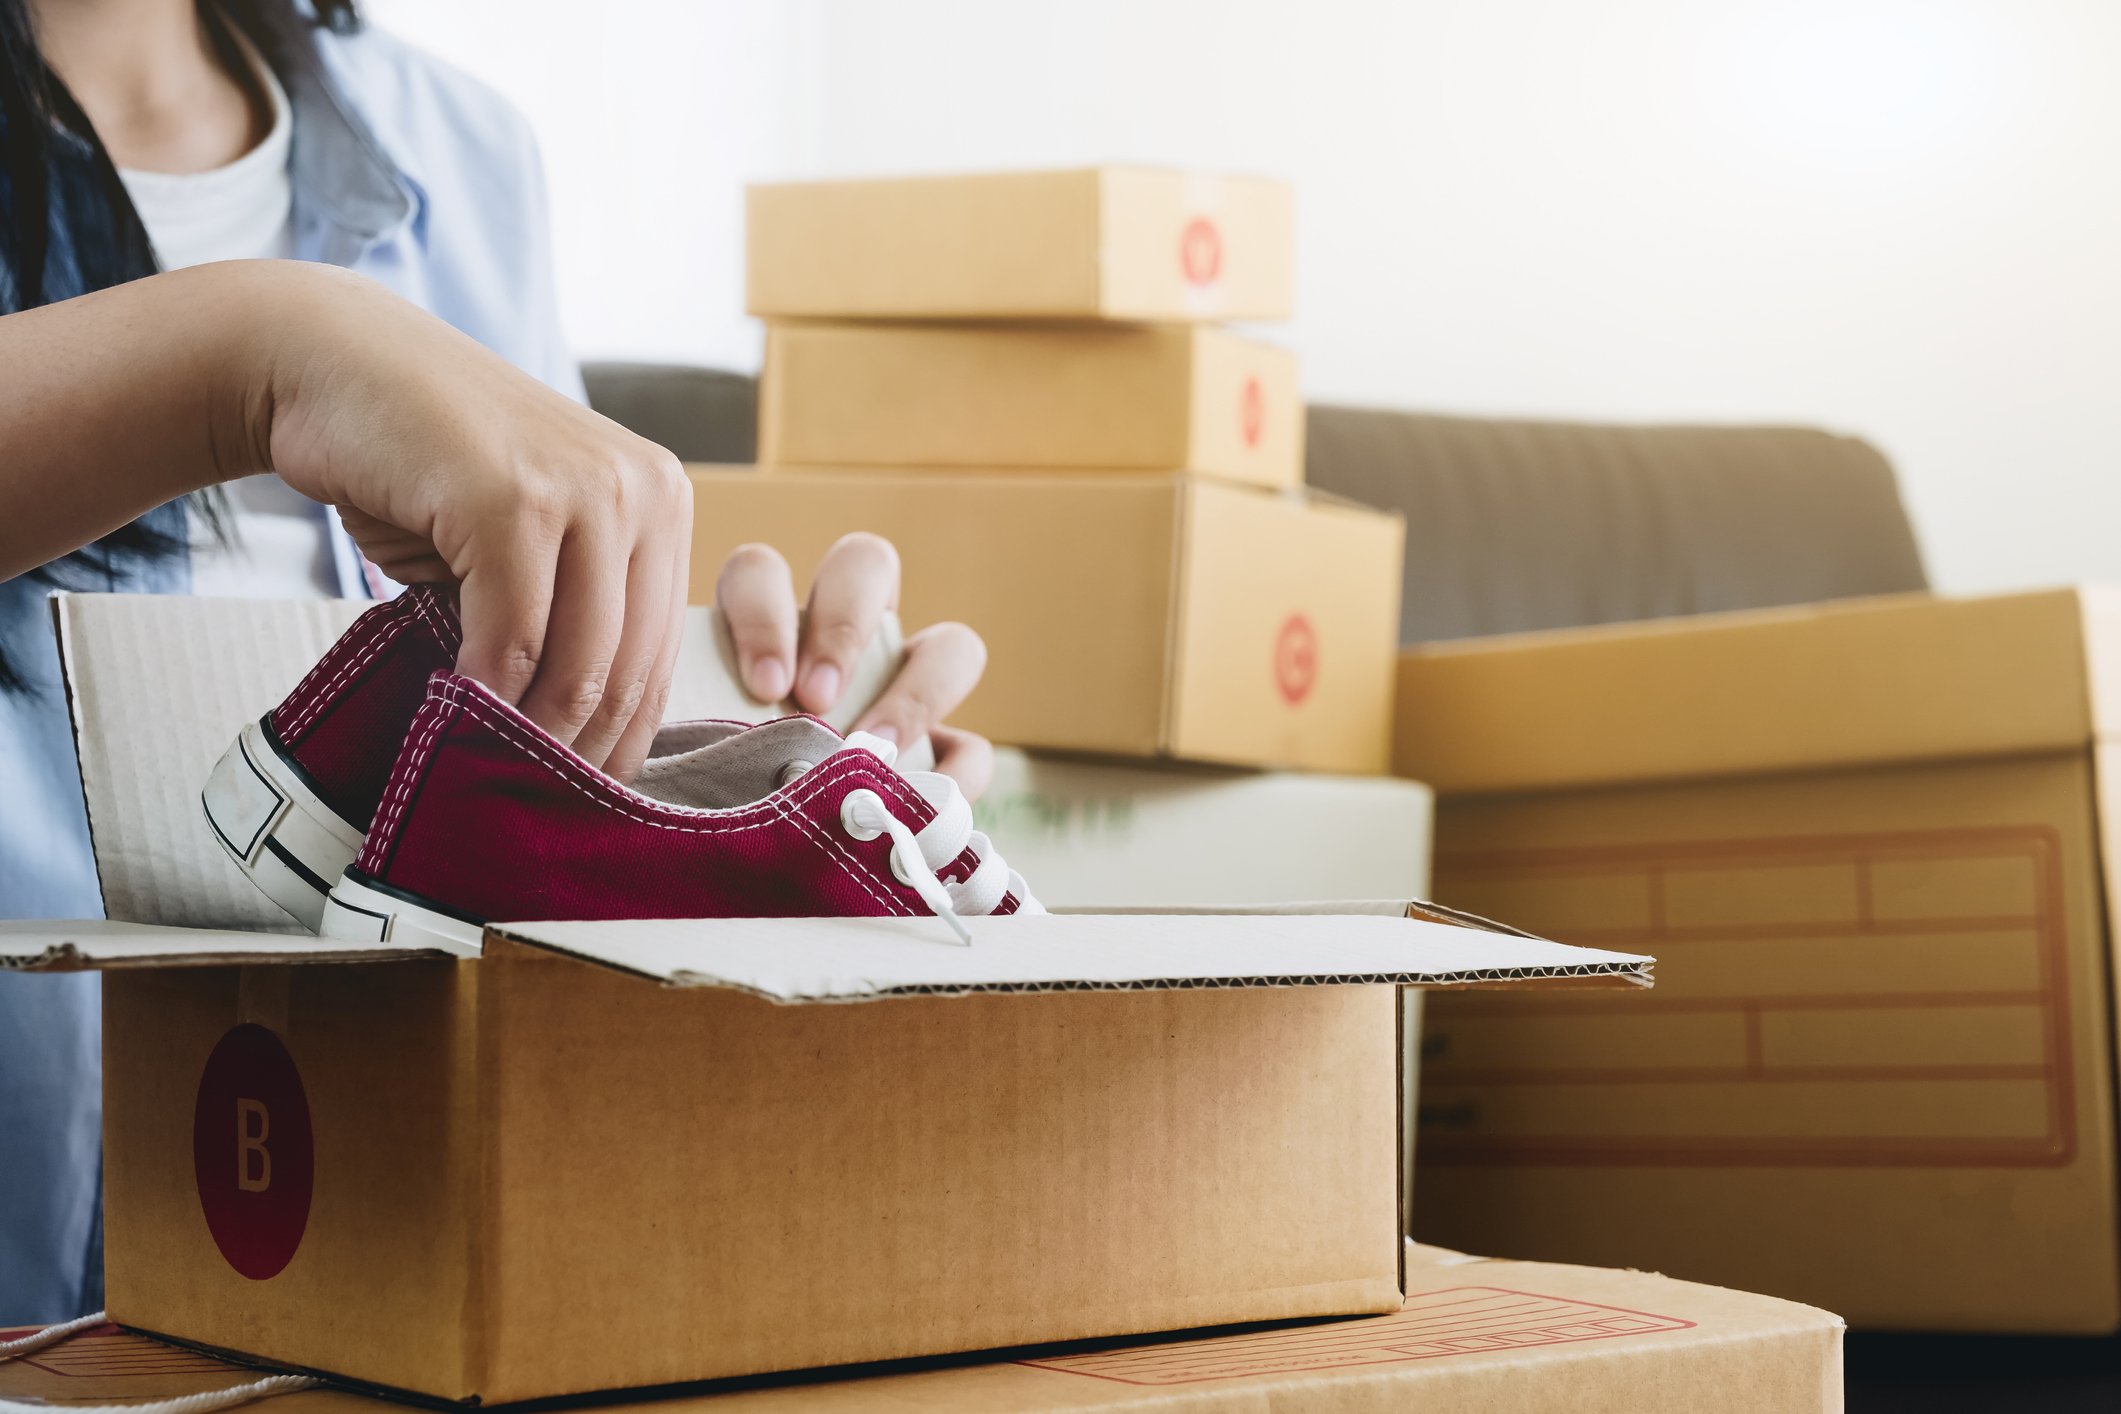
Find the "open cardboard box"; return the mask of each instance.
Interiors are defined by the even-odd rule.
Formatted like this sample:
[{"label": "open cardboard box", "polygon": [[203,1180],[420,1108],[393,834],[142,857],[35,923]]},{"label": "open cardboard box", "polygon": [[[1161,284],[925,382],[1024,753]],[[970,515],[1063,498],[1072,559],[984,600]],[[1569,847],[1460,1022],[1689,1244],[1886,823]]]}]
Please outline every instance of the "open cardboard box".
[{"label": "open cardboard box", "polygon": [[1498,932],[1417,904],[1357,905],[1341,916],[1051,916],[979,920],[968,950],[926,918],[527,923],[490,928],[475,959],[261,932],[273,919],[196,819],[196,784],[240,723],[272,704],[332,640],[353,607],[87,596],[59,599],[56,612],[109,922],[0,924],[0,960],[27,969],[105,968],[107,1302],[114,1321],[191,1342],[432,1398],[504,1401],[1024,1343],[1267,1319],[1390,1311],[1401,1303],[1397,987],[1546,980],[1643,984],[1649,961]]}]

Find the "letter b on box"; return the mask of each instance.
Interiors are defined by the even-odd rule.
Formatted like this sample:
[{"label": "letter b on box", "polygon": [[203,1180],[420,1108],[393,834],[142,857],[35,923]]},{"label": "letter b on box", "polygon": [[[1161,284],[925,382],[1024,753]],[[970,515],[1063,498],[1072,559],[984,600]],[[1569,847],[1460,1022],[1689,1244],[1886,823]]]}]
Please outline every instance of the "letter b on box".
[{"label": "letter b on box", "polygon": [[306,1226],[313,1185],[312,1133],[306,1098],[293,1059],[278,1036],[263,1026],[245,1022],[226,1033],[214,1048],[202,1073],[194,1113],[193,1152],[196,1187],[207,1226],[221,1254],[239,1274],[258,1281],[275,1276],[293,1259]]}]

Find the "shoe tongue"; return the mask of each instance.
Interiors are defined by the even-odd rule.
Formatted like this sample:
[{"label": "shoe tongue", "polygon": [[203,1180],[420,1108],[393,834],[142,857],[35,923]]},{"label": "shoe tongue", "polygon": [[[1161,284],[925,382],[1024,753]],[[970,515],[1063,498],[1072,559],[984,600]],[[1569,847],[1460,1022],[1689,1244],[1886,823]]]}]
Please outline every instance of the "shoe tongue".
[{"label": "shoe tongue", "polygon": [[843,738],[829,727],[809,716],[791,716],[745,730],[679,754],[650,759],[633,784],[640,793],[670,804],[703,809],[725,809],[751,804],[781,788],[783,774],[792,762],[818,763],[847,746]]}]

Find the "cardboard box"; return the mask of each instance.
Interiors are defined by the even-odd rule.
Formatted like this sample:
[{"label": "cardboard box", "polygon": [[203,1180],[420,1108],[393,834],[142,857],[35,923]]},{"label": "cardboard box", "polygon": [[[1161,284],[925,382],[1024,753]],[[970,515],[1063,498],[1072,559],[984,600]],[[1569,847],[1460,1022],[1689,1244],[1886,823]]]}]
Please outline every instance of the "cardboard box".
[{"label": "cardboard box", "polygon": [[954,618],[983,634],[991,653],[983,684],[952,720],[1010,745],[1355,773],[1381,772],[1387,762],[1403,524],[1395,517],[1334,502],[1175,476],[900,473],[695,468],[694,600],[708,602],[726,553],[747,541],[765,541],[784,552],[802,580],[840,535],[866,529],[895,541],[905,566],[900,615],[911,628]]},{"label": "cardboard box", "polygon": [[860,466],[1188,470],[1274,486],[1300,485],[1304,456],[1303,409],[1295,358],[1288,351],[1209,327],[1166,325],[985,326],[779,323],[768,330],[760,399],[760,462]]},{"label": "cardboard box", "polygon": [[494,1402],[1054,1339],[1245,1320],[1391,1309],[1400,1297],[1397,985],[1555,977],[1641,983],[1647,963],[1373,908],[1339,917],[1028,917],[978,920],[969,950],[924,918],[513,924],[488,931],[480,958],[411,957],[403,946],[282,937],[244,928],[260,909],[196,822],[194,788],[227,738],[313,662],[357,607],[91,595],[56,601],[64,665],[109,923],[0,923],[0,965],[106,969],[105,1239],[112,1319],[191,1342],[433,1398]]},{"label": "cardboard box", "polygon": [[1139,321],[1282,320],[1291,314],[1293,278],[1293,196],[1288,184],[1265,179],[1107,166],[1093,169],[756,185],[747,191],[747,309],[758,316],[846,318],[1049,318]]},{"label": "cardboard box", "polygon": [[[911,1362],[817,1378],[678,1392],[642,1406],[609,1405],[617,1414],[774,1414],[797,1410],[844,1414],[860,1411],[1155,1411],[1159,1414],[1250,1414],[1263,1409],[1420,1410],[1427,1414],[1699,1414],[1837,1414],[1842,1408],[1842,1322],[1821,1310],[1642,1273],[1470,1258],[1428,1247],[1407,1254],[1408,1297],[1397,1312],[1368,1319],[1206,1333],[1154,1342],[1017,1349],[974,1363]],[[0,1367],[0,1398],[55,1403],[168,1398],[228,1388],[255,1373],[106,1325]],[[387,1414],[395,1405],[340,1390],[309,1390],[260,1406],[271,1414]]]},{"label": "cardboard box", "polygon": [[2117,1244],[2112,891],[2121,604],[2112,591],[2063,591],[1961,600],[1917,596],[1416,648],[1402,661],[1399,766],[1439,785],[1437,889],[1563,940],[1655,950],[1662,964],[1656,997],[1613,1004],[1587,998],[1444,1000],[1429,1009],[1421,1146],[1424,1237],[1557,1260],[1630,1262],[1830,1306],[1859,1326],[2001,1332],[2109,1332],[2121,1323],[2121,1242]]},{"label": "cardboard box", "polygon": [[1385,778],[1261,772],[1165,763],[1155,766],[1002,748],[997,750],[994,780],[974,808],[976,824],[1035,886],[1042,901],[1057,907],[1264,906],[1299,899],[1367,899],[1427,895],[1432,792],[1418,783]]}]

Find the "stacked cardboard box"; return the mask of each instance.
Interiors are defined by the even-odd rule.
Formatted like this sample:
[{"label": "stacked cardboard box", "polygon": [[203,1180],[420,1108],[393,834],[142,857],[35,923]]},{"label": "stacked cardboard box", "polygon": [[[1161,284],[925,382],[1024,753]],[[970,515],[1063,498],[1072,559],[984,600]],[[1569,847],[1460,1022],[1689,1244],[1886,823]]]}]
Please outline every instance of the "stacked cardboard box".
[{"label": "stacked cardboard box", "polygon": [[749,194],[749,308],[769,321],[760,413],[761,474],[701,471],[697,483],[696,598],[706,599],[724,553],[746,539],[773,542],[800,566],[849,530],[874,530],[898,543],[907,565],[903,612],[910,623],[963,618],[985,633],[993,653],[987,678],[959,720],[1000,740],[1031,747],[1374,774],[1386,766],[1403,526],[1394,518],[1302,492],[1303,408],[1292,356],[1209,322],[1286,318],[1292,277],[1290,191],[1275,181],[1100,168],[1073,172],[760,186]]},{"label": "stacked cardboard box", "polygon": [[2116,741],[2121,739],[2121,601],[2113,591],[2070,590],[1959,600],[1915,596],[1433,645],[1403,660],[1398,765],[1439,790],[1437,887],[1454,900],[1568,941],[1653,950],[1661,960],[1656,994],[1612,1005],[1588,997],[1443,999],[1429,1010],[1418,1228],[1427,1238],[1525,1258],[1634,1264],[1828,1306],[1862,1327],[2003,1332],[2111,1332],[2121,1325],[2121,1156],[2115,1132]]},{"label": "stacked cardboard box", "polygon": [[[1169,1339],[1022,1348],[976,1360],[910,1361],[841,1372],[662,1391],[646,1402],[603,1403],[608,1414],[899,1414],[916,1409],[948,1414],[1049,1411],[1053,1414],[1251,1414],[1262,1409],[1447,1411],[1451,1414],[1579,1414],[1588,1410],[1626,1410],[1630,1414],[1837,1414],[1841,1407],[1841,1323],[1823,1311],[1641,1273],[1483,1260],[1427,1247],[1407,1252],[1407,1295],[1397,1311],[1355,1321],[1206,1332]],[[67,1406],[208,1395],[254,1379],[257,1372],[106,1325],[0,1367],[0,1400]],[[257,1406],[274,1414],[389,1414],[402,1406],[344,1390],[314,1390]],[[30,1333],[0,1327],[0,1341]],[[351,1325],[374,1315],[357,1308]]]}]

